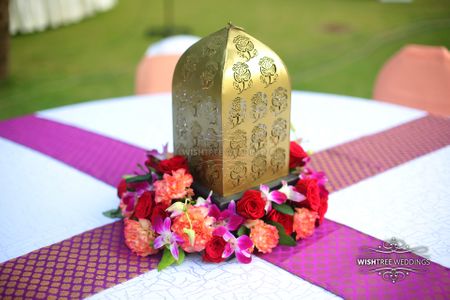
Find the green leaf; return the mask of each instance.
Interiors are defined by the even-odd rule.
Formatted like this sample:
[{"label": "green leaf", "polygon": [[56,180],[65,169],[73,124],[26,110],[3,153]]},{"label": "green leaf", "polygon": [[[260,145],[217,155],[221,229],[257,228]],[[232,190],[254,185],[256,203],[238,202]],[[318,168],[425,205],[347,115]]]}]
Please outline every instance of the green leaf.
[{"label": "green leaf", "polygon": [[280,204],[273,203],[272,205],[275,210],[281,213],[293,216],[295,212],[294,211],[292,207],[285,203],[280,205]]},{"label": "green leaf", "polygon": [[126,179],[126,182],[129,183],[133,183],[145,181],[149,181],[151,178],[151,174],[147,174],[145,175],[140,175],[131,177]]},{"label": "green leaf", "polygon": [[179,264],[180,266],[181,262],[182,264],[185,258],[185,253],[181,247],[179,247],[179,257],[177,263],[178,266]]},{"label": "green leaf", "polygon": [[249,231],[249,229],[243,225],[241,225],[238,230],[237,233],[237,234],[239,237],[243,235],[248,235]]},{"label": "green leaf", "polygon": [[267,223],[272,225],[276,227],[279,233],[279,244],[281,245],[294,246],[296,245],[296,241],[290,236],[286,234],[284,227],[279,223],[274,221],[269,220]]},{"label": "green leaf", "polygon": [[279,244],[282,245],[292,246],[296,246],[296,242],[292,237],[285,234],[286,235],[280,235],[280,237]]},{"label": "green leaf", "polygon": [[119,206],[117,209],[113,209],[103,212],[103,215],[109,218],[116,219],[114,218],[118,218],[122,219],[123,217]]},{"label": "green leaf", "polygon": [[170,251],[166,246],[164,249],[164,250],[162,258],[158,265],[158,271],[160,271],[168,267],[173,264],[176,260],[175,259],[172,255]]}]

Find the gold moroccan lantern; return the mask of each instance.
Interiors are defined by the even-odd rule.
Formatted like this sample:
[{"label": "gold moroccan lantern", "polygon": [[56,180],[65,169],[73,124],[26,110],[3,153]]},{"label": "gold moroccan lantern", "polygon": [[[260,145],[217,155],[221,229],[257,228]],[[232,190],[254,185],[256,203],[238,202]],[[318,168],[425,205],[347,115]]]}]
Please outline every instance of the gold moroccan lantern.
[{"label": "gold moroccan lantern", "polygon": [[174,148],[175,154],[187,156],[195,182],[195,188],[205,195],[212,189],[215,201],[221,204],[233,199],[238,199],[243,191],[257,187],[262,183],[274,186],[289,173],[290,98],[291,94],[290,80],[286,68],[281,60],[272,50],[240,28],[230,25],[202,39],[193,45],[182,55],[176,67],[173,79],[173,108]]}]

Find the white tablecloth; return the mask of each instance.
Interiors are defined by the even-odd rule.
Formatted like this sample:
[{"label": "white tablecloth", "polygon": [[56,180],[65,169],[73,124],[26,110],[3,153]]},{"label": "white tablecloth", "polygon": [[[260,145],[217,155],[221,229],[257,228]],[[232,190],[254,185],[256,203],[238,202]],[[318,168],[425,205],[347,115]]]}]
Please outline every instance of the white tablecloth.
[{"label": "white tablecloth", "polygon": [[[100,213],[116,206],[118,202],[113,188],[60,162],[25,147],[0,138],[0,185],[2,189],[0,200],[0,261],[5,261],[70,237],[81,232],[112,222]],[[412,246],[421,245],[430,247],[431,260],[450,268],[450,185],[450,147],[445,147],[337,192],[331,195],[327,217],[383,240],[394,236],[404,239]],[[293,298],[321,299],[337,297],[327,291],[258,258],[248,265],[239,264],[234,260],[217,265],[203,263],[194,254],[181,266],[172,267],[160,273],[154,270],[95,295],[92,298],[166,298],[170,299],[187,298],[260,298],[264,299]],[[305,92],[294,92],[292,99],[292,123],[297,130],[296,135],[304,138],[304,148],[318,151],[408,122],[424,116],[425,112],[398,106],[342,96]],[[169,93],[150,96],[134,96],[83,103],[39,112],[38,116],[85,129],[149,149],[159,147],[172,139],[171,102]]]}]

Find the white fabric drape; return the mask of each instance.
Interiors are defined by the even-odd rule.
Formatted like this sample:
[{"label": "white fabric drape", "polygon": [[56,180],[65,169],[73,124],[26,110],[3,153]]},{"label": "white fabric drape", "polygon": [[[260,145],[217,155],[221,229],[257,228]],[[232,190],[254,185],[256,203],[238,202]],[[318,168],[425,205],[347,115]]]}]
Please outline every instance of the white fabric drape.
[{"label": "white fabric drape", "polygon": [[13,35],[19,33],[27,33],[43,31],[48,28],[53,28],[78,22],[85,18],[93,15],[96,13],[111,9],[117,2],[117,0],[10,0],[9,12],[10,14],[10,33]]}]

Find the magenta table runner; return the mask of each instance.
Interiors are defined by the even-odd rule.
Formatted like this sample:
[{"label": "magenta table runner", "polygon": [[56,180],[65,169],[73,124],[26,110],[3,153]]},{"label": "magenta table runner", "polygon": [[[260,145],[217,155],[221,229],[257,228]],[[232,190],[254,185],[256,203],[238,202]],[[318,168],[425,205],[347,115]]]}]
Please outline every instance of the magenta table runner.
[{"label": "magenta table runner", "polygon": [[12,298],[43,299],[81,299],[128,280],[157,267],[161,256],[157,255],[145,258],[134,255],[124,244],[123,231],[123,222],[117,220],[116,222],[88,231],[58,243],[34,251],[28,254],[8,261],[0,265],[0,299]]},{"label": "magenta table runner", "polygon": [[[279,246],[270,254],[261,255],[260,257],[310,282],[347,299],[443,299],[450,296],[450,270],[438,264],[434,263],[420,268],[420,273],[408,274],[406,278],[395,283],[384,279],[378,273],[365,274],[370,268],[364,268],[357,266],[357,258],[378,258],[383,256],[370,254],[366,256],[361,249],[371,247],[376,248],[383,243],[379,240],[349,227],[326,219],[323,224],[315,230],[314,235],[303,241],[294,247]],[[414,259],[421,258],[414,254],[401,255],[401,258]]]},{"label": "magenta table runner", "polygon": [[331,192],[341,189],[367,178],[446,146],[450,144],[450,119],[430,115],[373,135],[366,136],[350,142],[339,145],[313,155],[310,166],[315,169],[325,171],[330,181],[329,187]]},{"label": "magenta table runner", "polygon": [[[55,298],[76,298],[85,297],[101,290],[132,278],[155,267],[159,257],[139,258],[131,254],[123,243],[121,222],[115,222],[81,234],[56,244],[36,250],[28,254],[0,264],[0,297]],[[293,247],[280,246],[272,253],[261,257],[309,281],[345,298],[406,298],[429,299],[444,298],[450,294],[450,270],[432,262],[425,272],[412,274],[406,279],[394,284],[381,279],[378,274],[362,274],[355,263],[362,247],[377,247],[381,241],[346,226],[327,220],[316,231],[314,236]],[[330,186],[333,191],[340,189],[395,166],[450,144],[450,120],[443,118],[428,116],[392,129],[332,148],[315,154],[312,163],[314,167],[328,173]],[[70,126],[32,116],[27,116],[0,123],[0,136],[32,148],[66,163],[111,185],[115,185],[122,174],[131,172],[136,164],[144,159],[144,150],[131,145]]]},{"label": "magenta table runner", "polygon": [[145,158],[145,150],[120,141],[116,140],[75,127],[59,123],[30,115],[9,120],[0,123],[0,136],[33,149],[65,163],[108,184],[115,186],[119,183],[122,175],[128,174],[135,169],[137,163],[142,163]]}]

